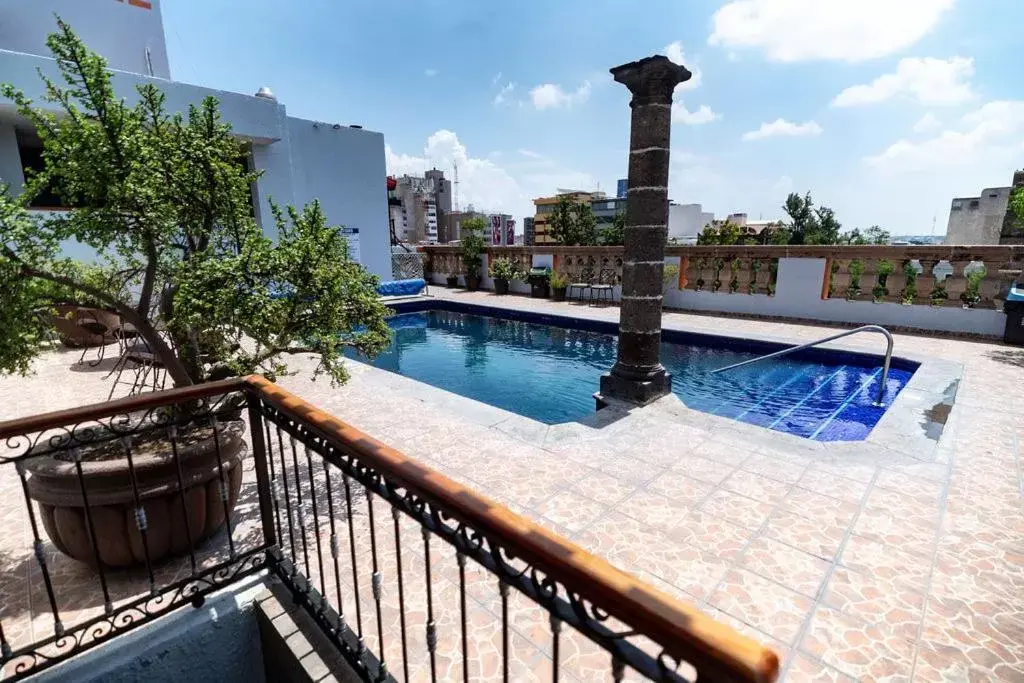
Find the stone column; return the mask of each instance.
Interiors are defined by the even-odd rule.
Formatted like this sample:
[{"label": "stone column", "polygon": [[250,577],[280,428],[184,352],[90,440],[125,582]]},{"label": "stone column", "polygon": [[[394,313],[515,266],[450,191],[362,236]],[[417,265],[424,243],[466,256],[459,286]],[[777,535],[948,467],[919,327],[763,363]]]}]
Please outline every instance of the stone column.
[{"label": "stone column", "polygon": [[672,62],[665,56],[657,55],[610,69],[614,79],[628,87],[632,94],[630,150],[628,168],[628,186],[618,350],[617,360],[612,370],[601,377],[599,398],[614,398],[643,405],[671,392],[671,377],[660,363],[661,319],[662,308],[664,255],[667,233],[669,156],[672,94],[676,86],[692,77],[687,69]]}]

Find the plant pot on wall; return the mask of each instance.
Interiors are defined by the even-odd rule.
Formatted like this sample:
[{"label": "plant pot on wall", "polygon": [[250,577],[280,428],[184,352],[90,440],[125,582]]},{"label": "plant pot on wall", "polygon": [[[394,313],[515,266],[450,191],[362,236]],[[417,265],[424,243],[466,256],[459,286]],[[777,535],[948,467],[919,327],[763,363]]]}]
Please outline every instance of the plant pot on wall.
[{"label": "plant pot on wall", "polygon": [[446,280],[446,284],[447,288],[456,288],[458,285],[458,275],[448,275]]},{"label": "plant pot on wall", "polygon": [[477,291],[480,286],[481,278],[479,274],[466,274],[465,279],[466,287],[468,291]]},{"label": "plant pot on wall", "polygon": [[494,278],[494,288],[495,294],[500,295],[504,295],[508,294],[509,290],[509,280],[498,278]]},{"label": "plant pot on wall", "polygon": [[[129,567],[146,563],[146,546],[151,563],[186,552],[214,534],[225,524],[225,510],[231,515],[241,488],[243,459],[248,451],[242,436],[246,424],[238,420],[219,424],[219,453],[211,428],[179,432],[177,453],[184,493],[180,489],[175,459],[164,429],[148,432],[158,438],[145,440],[145,435],[130,437],[135,481],[144,512],[146,534],[144,543],[138,522],[131,470],[119,440],[78,448],[92,526],[96,536],[96,555],[91,544],[80,478],[70,451],[30,456],[23,463],[29,473],[28,496],[38,503],[44,528],[51,541],[63,554],[95,566],[97,553],[101,564],[108,567]],[[221,495],[221,472],[228,495],[226,509]],[[110,451],[120,447],[120,454]]]}]

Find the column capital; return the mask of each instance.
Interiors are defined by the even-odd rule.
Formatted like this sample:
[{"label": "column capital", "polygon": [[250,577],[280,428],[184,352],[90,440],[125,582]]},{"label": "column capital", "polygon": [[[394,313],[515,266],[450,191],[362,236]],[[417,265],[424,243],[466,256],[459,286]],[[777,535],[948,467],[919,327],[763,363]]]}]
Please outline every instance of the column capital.
[{"label": "column capital", "polygon": [[656,55],[612,68],[610,72],[615,80],[627,86],[633,95],[631,106],[650,104],[671,104],[673,91],[677,85],[690,79],[693,74],[683,66],[676,64],[663,55]]}]

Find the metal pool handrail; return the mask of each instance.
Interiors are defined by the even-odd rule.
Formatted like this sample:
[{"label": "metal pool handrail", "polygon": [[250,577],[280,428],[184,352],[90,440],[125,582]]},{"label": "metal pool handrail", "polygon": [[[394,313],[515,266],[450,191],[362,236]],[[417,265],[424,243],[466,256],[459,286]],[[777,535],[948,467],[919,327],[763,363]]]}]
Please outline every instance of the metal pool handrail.
[{"label": "metal pool handrail", "polygon": [[882,379],[879,387],[878,394],[875,404],[880,406],[883,402],[884,393],[890,368],[893,345],[893,338],[890,332],[880,325],[866,325],[808,343],[792,347],[720,368],[712,371],[712,375],[718,373],[766,360],[780,357],[824,343],[866,331],[882,333],[886,338],[887,348],[884,360]]}]

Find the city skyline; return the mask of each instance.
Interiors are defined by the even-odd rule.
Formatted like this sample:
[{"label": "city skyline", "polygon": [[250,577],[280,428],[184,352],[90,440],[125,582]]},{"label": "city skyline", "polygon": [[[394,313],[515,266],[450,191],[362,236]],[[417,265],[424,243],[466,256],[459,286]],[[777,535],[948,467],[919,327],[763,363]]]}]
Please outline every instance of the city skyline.
[{"label": "city skyline", "polygon": [[738,211],[775,218],[788,191],[812,191],[817,202],[833,207],[847,228],[881,224],[895,234],[929,234],[935,217],[939,233],[947,222],[950,198],[1005,184],[1023,155],[1024,91],[1013,71],[1015,29],[1024,19],[1024,8],[1007,0],[917,0],[856,3],[762,0],[683,3],[651,2],[640,11],[628,4],[522,3],[512,7],[441,3],[337,6],[312,0],[301,13],[282,14],[279,2],[252,0],[244,13],[188,1],[163,6],[174,78],[247,93],[267,84],[296,115],[362,126],[385,133],[389,174],[420,173],[435,165],[450,177],[453,160],[459,162],[460,204],[510,212],[518,221],[531,213],[532,199],[566,187],[614,192],[616,180],[625,175],[629,95],[611,81],[607,68],[655,52],[683,62],[695,75],[676,92],[670,196],[679,203],[700,203],[719,216]]}]

